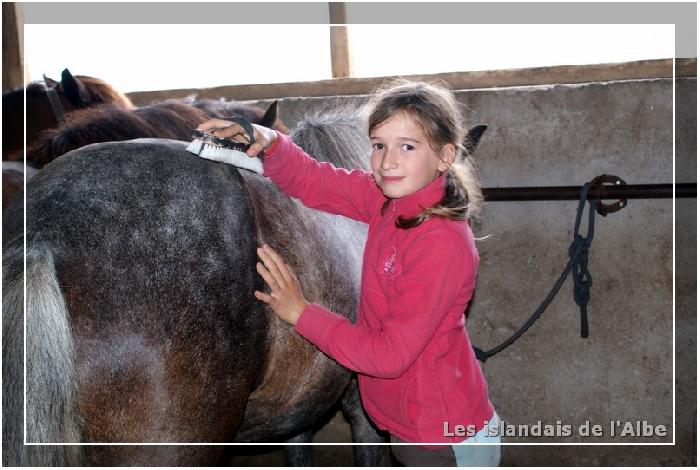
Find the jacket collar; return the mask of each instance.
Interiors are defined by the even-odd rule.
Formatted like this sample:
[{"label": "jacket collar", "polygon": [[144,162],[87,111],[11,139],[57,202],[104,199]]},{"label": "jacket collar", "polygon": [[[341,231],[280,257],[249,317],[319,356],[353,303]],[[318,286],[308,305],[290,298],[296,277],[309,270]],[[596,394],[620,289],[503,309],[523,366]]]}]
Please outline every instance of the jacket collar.
[{"label": "jacket collar", "polygon": [[414,217],[420,213],[425,208],[431,207],[440,201],[444,195],[446,177],[443,173],[433,181],[423,188],[409,195],[391,200],[389,207],[389,212],[395,215],[396,217],[401,216],[405,218],[409,218]]}]

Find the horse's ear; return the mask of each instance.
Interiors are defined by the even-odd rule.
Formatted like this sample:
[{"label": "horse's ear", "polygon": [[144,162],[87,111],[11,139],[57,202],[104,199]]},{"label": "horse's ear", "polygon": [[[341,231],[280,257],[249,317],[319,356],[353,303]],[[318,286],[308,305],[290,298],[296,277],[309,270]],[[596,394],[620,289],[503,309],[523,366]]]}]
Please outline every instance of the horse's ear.
[{"label": "horse's ear", "polygon": [[488,125],[479,125],[470,129],[467,134],[463,142],[463,144],[467,152],[467,155],[472,155],[476,149],[484,132],[486,131]]},{"label": "horse's ear", "polygon": [[277,118],[278,102],[275,100],[269,107],[261,119],[259,124],[265,127],[272,128]]},{"label": "horse's ear", "polygon": [[84,106],[89,103],[89,95],[88,91],[82,82],[74,77],[67,68],[62,71],[61,84],[66,97],[70,103],[79,108]]},{"label": "horse's ear", "polygon": [[43,78],[44,82],[47,87],[52,88],[57,86],[58,82],[48,77],[44,74],[43,73]]}]

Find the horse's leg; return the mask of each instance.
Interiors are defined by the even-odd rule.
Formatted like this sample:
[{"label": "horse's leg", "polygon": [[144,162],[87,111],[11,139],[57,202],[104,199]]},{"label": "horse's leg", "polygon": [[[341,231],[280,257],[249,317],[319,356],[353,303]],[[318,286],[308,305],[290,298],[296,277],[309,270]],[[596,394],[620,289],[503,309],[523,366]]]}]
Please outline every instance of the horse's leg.
[{"label": "horse's leg", "polygon": [[[341,401],[341,405],[344,415],[351,425],[352,436],[355,443],[386,443],[387,439],[386,434],[376,429],[367,416],[361,404],[356,374],[354,374],[347,388]],[[367,445],[354,447],[356,466],[391,466],[390,459],[388,450],[388,446],[380,445]]]},{"label": "horse's leg", "polygon": [[[285,445],[283,450],[287,467],[288,466],[301,466],[306,467],[313,466],[313,447],[309,445]],[[313,434],[312,430],[307,430],[285,441],[290,444],[297,443],[311,443]]]}]

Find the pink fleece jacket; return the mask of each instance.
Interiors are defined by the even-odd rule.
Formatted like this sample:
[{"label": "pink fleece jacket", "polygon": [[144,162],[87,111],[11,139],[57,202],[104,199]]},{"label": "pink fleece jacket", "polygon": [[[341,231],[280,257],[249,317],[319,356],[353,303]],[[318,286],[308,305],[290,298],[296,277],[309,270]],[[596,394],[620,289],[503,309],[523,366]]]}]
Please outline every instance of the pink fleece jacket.
[{"label": "pink fleece jacket", "polygon": [[278,133],[277,140],[268,150],[264,159],[264,174],[288,195],[299,198],[306,206],[341,215],[369,224],[363,261],[359,312],[355,323],[316,304],[309,305],[297,320],[296,331],[337,362],[358,373],[361,398],[366,411],[377,426],[408,442],[448,443],[464,441],[464,436],[446,436],[445,429],[454,430],[457,424],[479,431],[491,417],[494,409],[488,398],[488,388],[466,333],[464,313],[474,289],[479,258],[470,227],[466,222],[433,217],[412,229],[399,229],[394,225],[398,215],[412,216],[442,199],[446,177],[441,176],[424,188],[410,195],[392,200],[383,216],[380,209],[387,199],[375,183],[371,173],[363,170],[345,170],[311,158],[287,136]]}]

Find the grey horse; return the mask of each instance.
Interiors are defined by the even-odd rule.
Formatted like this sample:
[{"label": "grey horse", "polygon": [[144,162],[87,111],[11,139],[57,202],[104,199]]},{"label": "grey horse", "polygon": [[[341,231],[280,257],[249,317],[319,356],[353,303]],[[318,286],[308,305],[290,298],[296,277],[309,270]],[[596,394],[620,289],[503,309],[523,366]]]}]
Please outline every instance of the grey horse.
[{"label": "grey horse", "polygon": [[[93,144],[68,153],[46,166],[27,186],[26,321],[26,397],[27,441],[45,443],[158,443],[297,442],[309,439],[313,426],[340,402],[350,422],[356,442],[384,442],[363,413],[350,372],[322,354],[253,298],[253,291],[264,287],[255,270],[255,247],[266,242],[280,251],[298,274],[307,297],[353,319],[356,311],[362,247],[367,232],[362,224],[306,208],[286,196],[263,176],[198,158],[185,151],[185,142],[161,139],[140,139],[131,141]],[[16,198],[7,210],[3,250],[3,350],[4,464],[15,465],[209,465],[219,462],[224,446],[23,446],[23,267],[22,198]],[[319,158],[347,166],[364,167],[369,144],[355,117],[338,116],[313,117],[297,126],[292,138]],[[359,464],[376,465],[387,461],[386,447],[358,446],[355,453]]]}]

